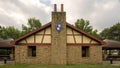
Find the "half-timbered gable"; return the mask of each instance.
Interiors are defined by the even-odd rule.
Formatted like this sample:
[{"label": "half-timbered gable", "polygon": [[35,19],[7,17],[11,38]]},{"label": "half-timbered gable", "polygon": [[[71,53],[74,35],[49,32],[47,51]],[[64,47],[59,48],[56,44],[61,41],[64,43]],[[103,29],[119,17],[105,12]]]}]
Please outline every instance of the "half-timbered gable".
[{"label": "half-timbered gable", "polygon": [[[86,34],[84,31],[74,27],[74,26],[71,25],[67,23],[66,27],[67,27],[66,31],[67,35],[66,34],[67,38],[67,45],[71,44],[78,45],[84,44],[93,45],[98,45],[102,43],[103,45],[102,41],[99,40],[95,38],[89,34]],[[17,39],[17,41],[15,41],[15,44],[29,44],[27,45],[34,44],[40,45],[43,44],[51,44],[51,38],[52,40],[51,35],[51,22],[50,24],[49,22],[49,27],[47,27],[43,29],[38,29],[34,31],[36,32],[32,32],[31,34],[31,32],[27,34],[27,35],[22,37],[22,38]],[[47,25],[48,25],[48,24],[44,25],[43,27]]]},{"label": "half-timbered gable", "polygon": [[15,40],[14,40],[13,44],[16,45],[15,48],[15,62],[18,63],[36,64],[71,64],[88,63],[102,63],[102,46],[100,46],[104,44],[104,42],[96,38],[82,30],[81,30],[66,22],[66,12],[63,11],[63,3],[61,6],[61,12],[57,12],[56,7],[56,3],[54,7],[54,12],[52,12],[52,21],[49,23],[37,29],[32,31],[21,37]]},{"label": "half-timbered gable", "polygon": [[85,35],[79,31],[77,31],[73,28],[71,28],[67,27],[67,44],[73,44],[71,43],[76,44],[97,44],[101,43],[93,39],[86,35]]},{"label": "half-timbered gable", "polygon": [[51,27],[48,27],[44,29],[32,34],[32,35],[29,36],[18,42],[18,44],[39,44],[37,45],[42,44],[51,44]]}]

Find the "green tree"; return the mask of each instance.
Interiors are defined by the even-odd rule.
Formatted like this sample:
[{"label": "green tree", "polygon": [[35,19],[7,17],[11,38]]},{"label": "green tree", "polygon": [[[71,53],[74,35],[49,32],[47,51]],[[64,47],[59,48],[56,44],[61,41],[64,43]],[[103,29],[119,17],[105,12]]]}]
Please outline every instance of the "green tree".
[{"label": "green tree", "polygon": [[110,28],[109,30],[109,28],[105,28],[100,34],[100,35],[103,40],[106,39],[107,39],[108,36],[107,36],[109,33]]},{"label": "green tree", "polygon": [[89,33],[91,33],[93,29],[91,25],[90,27],[90,24],[88,20],[85,21],[84,19],[78,19],[75,23],[75,27],[76,27]]},{"label": "green tree", "polygon": [[41,27],[41,21],[40,23],[39,19],[32,18],[28,19],[28,21],[27,26],[22,24],[22,33],[23,35],[31,31],[40,27]]},{"label": "green tree", "polygon": [[10,26],[8,27],[4,28],[6,27],[1,27],[0,37],[4,39],[15,39],[21,36],[21,31],[13,27],[14,26]]},{"label": "green tree", "polygon": [[77,19],[77,21],[75,23],[75,27],[76,27],[92,35],[100,39],[101,39],[101,38],[97,32],[99,32],[95,29],[94,31],[93,28],[94,27],[90,26],[90,24],[88,20],[81,19]]},{"label": "green tree", "polygon": [[103,39],[108,39],[113,40],[120,41],[120,23],[119,22],[114,25],[108,28],[105,28],[100,34],[100,35],[102,38]]}]

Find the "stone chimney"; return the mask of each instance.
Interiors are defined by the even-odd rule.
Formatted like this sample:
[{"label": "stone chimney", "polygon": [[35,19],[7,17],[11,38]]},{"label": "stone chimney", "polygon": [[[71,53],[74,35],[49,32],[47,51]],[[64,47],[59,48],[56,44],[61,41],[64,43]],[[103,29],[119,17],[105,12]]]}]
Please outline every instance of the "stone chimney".
[{"label": "stone chimney", "polygon": [[61,6],[61,11],[58,12],[57,10],[57,6],[58,5],[54,4],[54,11],[52,13],[52,24],[51,22],[52,26],[52,38],[51,42],[52,40],[51,51],[51,64],[66,64],[66,12],[64,12],[64,8],[62,3]]}]

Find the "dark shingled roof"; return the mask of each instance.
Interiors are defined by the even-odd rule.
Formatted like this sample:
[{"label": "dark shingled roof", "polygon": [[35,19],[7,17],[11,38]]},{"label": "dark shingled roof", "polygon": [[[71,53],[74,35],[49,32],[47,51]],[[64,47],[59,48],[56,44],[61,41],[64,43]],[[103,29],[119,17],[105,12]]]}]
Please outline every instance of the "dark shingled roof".
[{"label": "dark shingled roof", "polygon": [[107,43],[104,45],[103,44],[103,48],[108,49],[120,49],[120,41],[108,40],[107,39],[103,41]]},{"label": "dark shingled roof", "polygon": [[15,46],[11,44],[11,42],[10,44],[11,40],[4,40],[0,39],[0,48],[13,48]]}]

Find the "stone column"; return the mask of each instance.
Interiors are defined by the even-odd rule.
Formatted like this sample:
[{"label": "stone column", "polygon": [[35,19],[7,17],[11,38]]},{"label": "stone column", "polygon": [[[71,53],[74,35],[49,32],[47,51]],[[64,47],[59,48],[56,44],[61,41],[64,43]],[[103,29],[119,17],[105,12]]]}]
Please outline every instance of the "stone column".
[{"label": "stone column", "polygon": [[[66,64],[66,12],[52,12],[52,24],[51,22],[52,26],[52,39],[51,54],[51,64]],[[59,31],[56,30],[56,28],[58,24],[61,24],[61,30]]]}]

